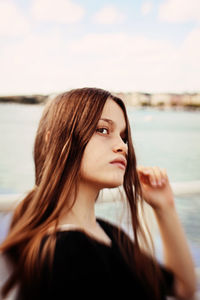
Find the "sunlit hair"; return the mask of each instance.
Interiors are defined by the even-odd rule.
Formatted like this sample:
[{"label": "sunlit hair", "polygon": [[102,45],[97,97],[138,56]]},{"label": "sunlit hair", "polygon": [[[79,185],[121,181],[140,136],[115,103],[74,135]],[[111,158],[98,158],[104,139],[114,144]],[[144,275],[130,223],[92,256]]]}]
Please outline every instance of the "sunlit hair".
[{"label": "sunlit hair", "polygon": [[[40,279],[40,271],[46,258],[49,257],[49,267],[51,267],[55,247],[56,239],[55,234],[50,234],[46,240],[45,244],[41,248],[41,243],[47,235],[48,229],[53,226],[56,233],[56,227],[61,216],[66,207],[70,208],[68,201],[71,191],[74,191],[80,175],[80,164],[87,144],[96,130],[98,122],[100,118],[107,99],[109,98],[113,100],[120,106],[123,111],[126,122],[126,132],[128,144],[127,167],[124,178],[123,186],[131,216],[132,231],[134,239],[134,250],[130,243],[127,246],[119,233],[116,237],[121,248],[125,259],[128,261],[129,265],[137,270],[138,274],[147,284],[152,292],[157,295],[156,281],[158,270],[155,263],[152,264],[152,260],[145,259],[142,253],[139,240],[141,239],[145,242],[147,247],[148,240],[142,227],[140,222],[139,211],[139,203],[143,203],[141,188],[136,168],[136,159],[134,149],[132,142],[131,133],[125,106],[122,100],[112,95],[107,91],[95,88],[83,88],[81,89],[75,89],[59,95],[54,99],[48,102],[45,107],[37,131],[34,148],[35,174],[35,186],[19,204],[15,209],[8,235],[0,247],[0,251],[6,254],[13,266],[13,272],[3,289],[3,294],[6,295],[13,286],[19,281],[22,291],[24,286],[31,286],[36,281]],[[76,197],[76,192],[74,196],[74,202]]]}]

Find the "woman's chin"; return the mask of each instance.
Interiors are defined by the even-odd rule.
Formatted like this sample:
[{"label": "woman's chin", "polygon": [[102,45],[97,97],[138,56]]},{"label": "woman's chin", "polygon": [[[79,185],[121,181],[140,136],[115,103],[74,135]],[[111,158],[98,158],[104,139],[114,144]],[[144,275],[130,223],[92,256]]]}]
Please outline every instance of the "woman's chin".
[{"label": "woman's chin", "polygon": [[116,181],[108,182],[104,184],[104,188],[116,188],[122,185],[123,185],[123,181],[121,180]]}]

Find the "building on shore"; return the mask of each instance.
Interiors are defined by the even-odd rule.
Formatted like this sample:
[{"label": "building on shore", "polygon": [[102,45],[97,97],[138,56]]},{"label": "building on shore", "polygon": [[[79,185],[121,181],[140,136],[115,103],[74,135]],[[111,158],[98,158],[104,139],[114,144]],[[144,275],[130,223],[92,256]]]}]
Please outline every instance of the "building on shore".
[{"label": "building on shore", "polygon": [[175,93],[154,93],[154,94],[138,92],[132,92],[134,93],[128,92],[130,93],[114,93],[114,94],[122,99],[127,106],[143,107],[145,106],[158,107],[162,108],[163,107],[169,108],[170,107],[177,107],[196,108],[200,108],[200,93],[185,93],[181,94]]},{"label": "building on shore", "polygon": [[196,93],[192,94],[186,93],[188,94],[183,94],[182,97],[182,104],[187,107],[187,106],[190,107],[200,107],[200,93]]}]

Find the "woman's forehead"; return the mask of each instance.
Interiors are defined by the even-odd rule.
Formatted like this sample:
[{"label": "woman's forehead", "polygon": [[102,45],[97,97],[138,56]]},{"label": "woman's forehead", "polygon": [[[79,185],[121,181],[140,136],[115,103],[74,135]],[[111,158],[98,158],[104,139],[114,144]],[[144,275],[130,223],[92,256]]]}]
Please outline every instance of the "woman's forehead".
[{"label": "woman's forehead", "polygon": [[108,120],[106,121],[114,125],[118,125],[121,128],[126,129],[126,122],[123,110],[122,109],[114,100],[110,99],[108,99],[105,104],[101,115],[100,120]]}]

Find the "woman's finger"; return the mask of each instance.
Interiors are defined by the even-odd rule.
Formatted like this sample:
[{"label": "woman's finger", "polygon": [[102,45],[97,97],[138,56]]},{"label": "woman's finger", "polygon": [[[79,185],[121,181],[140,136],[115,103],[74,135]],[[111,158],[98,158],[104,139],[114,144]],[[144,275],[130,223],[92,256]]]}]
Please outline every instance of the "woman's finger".
[{"label": "woman's finger", "polygon": [[168,179],[168,177],[167,172],[165,168],[161,168],[160,170],[162,174],[162,179],[164,184],[167,183]]},{"label": "woman's finger", "polygon": [[140,173],[140,177],[141,175],[143,180],[144,177],[148,178],[148,181],[147,179],[142,181],[144,182],[143,183],[149,184],[153,186],[156,186],[156,178],[153,170],[152,167],[139,167],[138,169]]},{"label": "woman's finger", "polygon": [[156,166],[152,168],[156,179],[156,183],[158,186],[162,186],[163,182],[162,178],[163,180],[163,175],[160,168]]},{"label": "woman's finger", "polygon": [[143,183],[147,184],[151,184],[153,187],[160,186],[160,187],[164,185],[167,182],[168,178],[167,174],[166,169],[157,167],[158,166],[152,167],[146,167],[140,166],[138,169],[139,173]]}]

